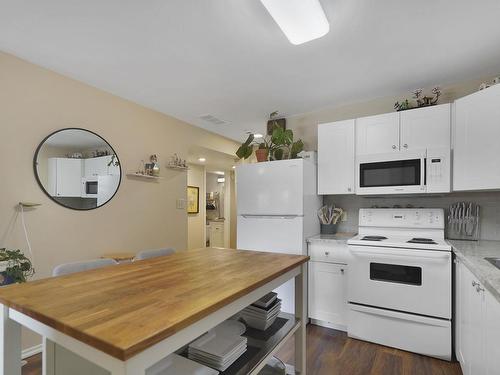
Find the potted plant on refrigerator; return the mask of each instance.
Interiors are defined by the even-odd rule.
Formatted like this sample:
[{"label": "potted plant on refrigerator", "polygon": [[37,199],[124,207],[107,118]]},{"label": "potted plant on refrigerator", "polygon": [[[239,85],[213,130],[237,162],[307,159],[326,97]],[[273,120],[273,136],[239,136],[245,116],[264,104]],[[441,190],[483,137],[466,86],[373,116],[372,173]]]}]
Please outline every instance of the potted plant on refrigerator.
[{"label": "potted plant on refrigerator", "polygon": [[254,134],[250,134],[245,142],[237,150],[236,155],[241,159],[248,159],[252,154],[256,145],[257,147],[255,154],[258,162],[273,160],[293,159],[298,157],[298,154],[303,151],[304,145],[301,139],[294,141],[293,131],[289,129],[284,129],[276,125],[271,135],[267,135],[257,141],[255,139]]},{"label": "potted plant on refrigerator", "polygon": [[0,248],[0,286],[16,283],[23,283],[27,281],[29,277],[33,276],[35,272],[31,260],[24,255],[20,250],[9,250],[4,248]]}]

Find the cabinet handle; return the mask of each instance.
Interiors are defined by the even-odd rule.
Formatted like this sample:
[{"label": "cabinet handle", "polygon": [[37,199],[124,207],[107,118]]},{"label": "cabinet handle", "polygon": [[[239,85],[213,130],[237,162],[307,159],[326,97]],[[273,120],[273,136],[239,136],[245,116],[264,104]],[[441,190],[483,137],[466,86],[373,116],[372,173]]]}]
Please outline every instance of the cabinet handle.
[{"label": "cabinet handle", "polygon": [[346,270],[342,269],[340,270],[343,275],[345,272],[345,271]]},{"label": "cabinet handle", "polygon": [[351,187],[348,187],[347,190],[349,192],[351,192],[352,188],[351,190]]},{"label": "cabinet handle", "polygon": [[396,149],[396,145],[392,145],[392,149]]},{"label": "cabinet handle", "polygon": [[404,148],[408,148],[408,144],[404,144],[403,146]]},{"label": "cabinet handle", "polygon": [[329,255],[329,251],[325,251],[325,255],[328,256]]},{"label": "cabinet handle", "polygon": [[486,290],[483,288],[478,284],[476,287],[476,292],[481,293],[479,292],[483,292]]},{"label": "cabinet handle", "polygon": [[475,287],[479,287],[480,285],[478,282],[474,281],[472,281],[472,286]]}]

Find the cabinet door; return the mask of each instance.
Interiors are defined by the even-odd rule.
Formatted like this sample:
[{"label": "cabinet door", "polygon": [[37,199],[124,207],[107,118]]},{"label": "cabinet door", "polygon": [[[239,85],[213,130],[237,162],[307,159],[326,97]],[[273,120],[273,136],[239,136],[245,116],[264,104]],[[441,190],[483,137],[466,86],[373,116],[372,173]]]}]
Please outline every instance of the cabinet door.
[{"label": "cabinet door", "polygon": [[94,158],[84,159],[85,177],[94,177],[107,175],[109,174],[108,169],[108,164],[111,160],[111,156],[105,156],[99,157]]},{"label": "cabinet door", "polygon": [[318,125],[318,194],[354,194],[355,178],[355,153],[354,149],[355,139],[355,120],[348,120],[337,122]]},{"label": "cabinet door", "polygon": [[224,229],[223,224],[213,224],[211,225],[210,234],[210,246],[213,247],[224,247]]},{"label": "cabinet door", "polygon": [[333,325],[338,329],[346,330],[347,322],[347,265],[318,262],[309,262],[309,316],[310,318],[327,322]]},{"label": "cabinet door", "polygon": [[485,307],[484,311],[485,315],[484,322],[485,327],[484,331],[485,337],[485,344],[486,368],[484,374],[487,375],[495,375],[499,373],[500,369],[500,302],[493,297],[493,295],[487,291],[485,291]]},{"label": "cabinet door", "polygon": [[399,151],[400,140],[399,137],[399,113],[395,112],[396,113],[391,113],[368,117],[360,118],[356,120],[356,154],[359,155],[368,154],[387,153]]},{"label": "cabinet door", "polygon": [[459,324],[460,324],[460,356],[463,374],[468,375],[484,374],[484,367],[485,369],[483,350],[483,302],[484,294],[476,290],[477,280],[473,274],[460,262],[460,283],[458,290],[461,296],[461,311]]},{"label": "cabinet door", "polygon": [[500,173],[498,167],[500,163],[500,154],[498,150],[498,141],[500,137],[500,84],[489,88],[460,99],[455,102],[454,141],[453,182],[453,191],[493,189],[500,189]]},{"label": "cabinet door", "polygon": [[401,151],[432,148],[450,148],[451,134],[451,122],[450,103],[436,106],[416,109],[401,112],[400,117]]},{"label": "cabinet door", "polygon": [[56,195],[62,197],[81,197],[81,184],[82,172],[81,159],[59,158],[57,160]]}]

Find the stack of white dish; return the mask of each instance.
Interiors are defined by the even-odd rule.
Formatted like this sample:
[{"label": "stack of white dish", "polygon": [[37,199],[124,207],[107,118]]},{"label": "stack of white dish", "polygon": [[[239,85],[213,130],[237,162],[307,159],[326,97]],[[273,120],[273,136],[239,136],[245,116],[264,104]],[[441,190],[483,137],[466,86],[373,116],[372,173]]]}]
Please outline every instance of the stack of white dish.
[{"label": "stack of white dish", "polygon": [[171,354],[155,365],[146,371],[146,375],[178,375],[182,374],[209,375],[218,375],[220,372],[211,368],[190,360],[179,355],[175,354]]},{"label": "stack of white dish", "polygon": [[278,316],[281,310],[281,300],[277,298],[277,293],[271,292],[248,307],[241,311],[241,316],[250,327],[264,331],[272,325]]},{"label": "stack of white dish", "polygon": [[188,348],[188,358],[223,372],[234,363],[247,349],[247,338],[239,336],[244,333],[246,328],[242,323],[235,321],[226,321],[220,325],[199,338],[190,344]]}]

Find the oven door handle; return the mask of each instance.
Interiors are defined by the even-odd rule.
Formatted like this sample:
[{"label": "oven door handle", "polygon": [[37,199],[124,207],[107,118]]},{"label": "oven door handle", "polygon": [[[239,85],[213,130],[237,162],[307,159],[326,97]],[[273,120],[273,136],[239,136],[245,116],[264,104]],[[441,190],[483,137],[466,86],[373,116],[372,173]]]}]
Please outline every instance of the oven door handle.
[{"label": "oven door handle", "polygon": [[448,252],[434,252],[417,250],[413,250],[405,249],[403,251],[397,251],[386,249],[382,252],[375,250],[362,249],[350,248],[350,252],[354,255],[375,257],[380,258],[391,258],[395,257],[406,258],[413,258],[416,260],[421,259],[444,260],[451,260],[451,254]]}]

